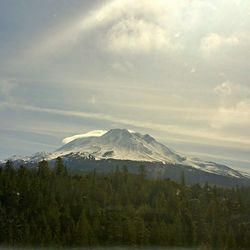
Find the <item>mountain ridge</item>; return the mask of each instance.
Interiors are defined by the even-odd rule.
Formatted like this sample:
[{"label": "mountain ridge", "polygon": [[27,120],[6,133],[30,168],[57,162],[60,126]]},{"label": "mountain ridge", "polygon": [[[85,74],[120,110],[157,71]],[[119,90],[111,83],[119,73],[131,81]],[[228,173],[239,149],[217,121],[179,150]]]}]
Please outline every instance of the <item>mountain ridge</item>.
[{"label": "mountain ridge", "polygon": [[16,162],[31,163],[35,163],[44,159],[49,161],[53,161],[58,157],[62,157],[66,161],[70,159],[71,162],[75,160],[91,160],[100,161],[107,160],[128,161],[142,163],[150,163],[152,166],[155,163],[161,163],[162,166],[167,166],[171,165],[175,166],[180,165],[188,167],[192,170],[202,171],[206,173],[241,179],[250,178],[248,174],[242,172],[229,167],[225,165],[189,157],[178,153],[159,142],[155,138],[148,134],[143,134],[125,129],[112,129],[108,131],[94,132],[88,132],[87,134],[79,135],[75,138],[73,135],[72,140],[68,139],[68,142],[55,151],[50,153],[43,152],[34,154],[34,155],[22,158],[16,156],[10,159]]}]

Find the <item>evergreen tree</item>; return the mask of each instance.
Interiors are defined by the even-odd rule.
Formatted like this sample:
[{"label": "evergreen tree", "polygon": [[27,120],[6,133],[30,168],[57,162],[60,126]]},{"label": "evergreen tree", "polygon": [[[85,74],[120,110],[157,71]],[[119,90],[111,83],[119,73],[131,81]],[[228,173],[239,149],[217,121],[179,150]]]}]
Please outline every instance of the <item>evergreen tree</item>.
[{"label": "evergreen tree", "polygon": [[66,176],[68,175],[67,168],[65,166],[61,157],[59,157],[56,159],[55,168],[55,174],[58,176]]},{"label": "evergreen tree", "polygon": [[125,167],[108,174],[99,174],[95,171],[87,174],[68,174],[62,160],[58,158],[53,172],[49,167],[48,162],[41,161],[35,169],[22,166],[16,169],[11,162],[7,162],[0,172],[0,245],[21,246],[50,246],[54,247],[75,246],[134,246],[156,246],[203,247],[209,249],[250,249],[250,202],[250,187],[239,187],[233,189],[198,185],[188,186],[185,182],[179,183],[164,179],[148,179],[144,168],[142,167],[137,175],[130,174]]},{"label": "evergreen tree", "polygon": [[51,171],[49,167],[48,161],[42,160],[44,161],[39,162],[38,165],[38,173],[39,177],[43,178],[47,178],[51,175]]},{"label": "evergreen tree", "polygon": [[90,246],[92,242],[93,237],[92,236],[92,230],[85,213],[85,211],[82,211],[81,215],[77,223],[76,222],[75,235],[75,244],[79,246]]}]

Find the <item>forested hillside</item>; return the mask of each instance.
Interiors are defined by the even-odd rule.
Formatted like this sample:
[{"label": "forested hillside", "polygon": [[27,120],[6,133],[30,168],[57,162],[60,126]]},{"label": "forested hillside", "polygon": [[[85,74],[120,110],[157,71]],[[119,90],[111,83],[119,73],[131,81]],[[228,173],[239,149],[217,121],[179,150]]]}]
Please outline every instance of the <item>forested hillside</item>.
[{"label": "forested hillside", "polygon": [[221,249],[244,248],[250,248],[250,188],[245,187],[229,189],[216,187],[195,185],[191,186],[185,185],[185,176],[180,177],[180,183],[164,179],[148,179],[143,165],[137,175],[129,173],[126,167],[121,166],[111,173],[103,175],[92,172],[87,174],[77,175],[69,174],[61,159],[57,158],[55,169],[50,169],[46,161],[40,162],[36,168],[29,168],[22,166],[17,169],[13,167],[11,162],[7,162],[4,167],[0,168],[0,245],[23,246],[149,246],[201,246]]}]

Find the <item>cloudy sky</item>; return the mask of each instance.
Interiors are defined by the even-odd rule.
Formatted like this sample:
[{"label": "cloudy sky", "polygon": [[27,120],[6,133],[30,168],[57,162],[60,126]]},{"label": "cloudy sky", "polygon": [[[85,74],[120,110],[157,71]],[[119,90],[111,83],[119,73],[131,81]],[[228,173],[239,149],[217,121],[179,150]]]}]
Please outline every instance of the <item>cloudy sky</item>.
[{"label": "cloudy sky", "polygon": [[63,138],[96,129],[107,129],[120,127],[151,134],[162,142],[178,151],[191,155],[226,163],[233,167],[250,170],[250,29],[250,5],[248,0],[108,0],[0,0],[0,159],[15,154],[29,154],[39,151],[47,151],[57,149],[61,144]]}]

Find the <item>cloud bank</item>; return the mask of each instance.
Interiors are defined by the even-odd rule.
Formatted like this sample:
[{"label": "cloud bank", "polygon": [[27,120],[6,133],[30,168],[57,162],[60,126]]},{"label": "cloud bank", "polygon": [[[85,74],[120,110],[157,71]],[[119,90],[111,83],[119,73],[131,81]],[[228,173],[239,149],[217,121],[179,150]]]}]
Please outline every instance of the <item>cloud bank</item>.
[{"label": "cloud bank", "polygon": [[[127,127],[147,133],[157,134],[160,138],[165,138],[167,144],[171,142],[174,148],[193,152],[201,150],[193,144],[215,145],[227,148],[234,147],[236,156],[250,162],[249,154],[244,154],[250,142],[249,128],[250,122],[249,106],[250,94],[249,58],[250,54],[250,4],[243,0],[182,0],[178,1],[166,0],[121,0],[103,1],[99,0],[67,1],[37,1],[25,0],[14,3],[10,1],[0,4],[1,39],[0,48],[0,113],[1,117],[0,138],[8,148],[3,145],[0,149],[5,154],[11,154],[11,147],[16,150],[13,140],[18,137],[20,141],[27,141],[27,149],[37,151],[44,150],[36,145],[30,146],[32,141],[39,139],[43,145],[45,141],[39,134],[39,128],[51,145],[60,144],[62,139],[71,134],[79,134],[84,131],[118,127]],[[222,149],[225,157],[232,158],[232,151]],[[33,132],[28,135],[29,130]]]}]

